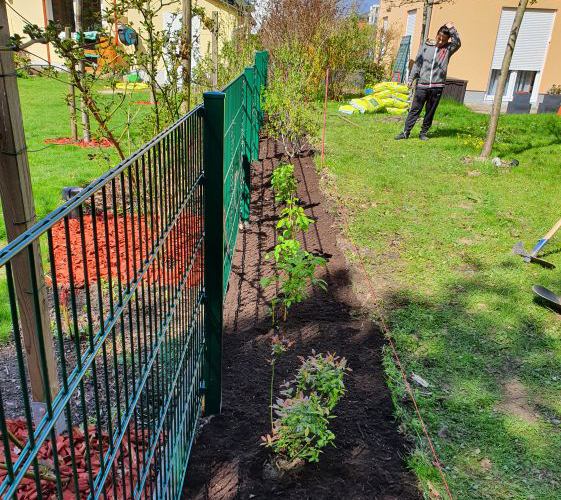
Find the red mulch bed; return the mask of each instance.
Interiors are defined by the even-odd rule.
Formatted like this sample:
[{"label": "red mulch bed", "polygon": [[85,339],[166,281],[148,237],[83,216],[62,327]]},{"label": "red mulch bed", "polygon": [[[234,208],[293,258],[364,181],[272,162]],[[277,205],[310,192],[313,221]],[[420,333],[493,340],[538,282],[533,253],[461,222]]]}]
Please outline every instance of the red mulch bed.
[{"label": "red mulch bed", "polygon": [[[130,489],[130,475],[133,475],[133,485],[138,481],[138,470],[142,471],[140,464],[144,459],[144,450],[148,449],[149,441],[147,436],[130,429],[127,433],[122,445],[117,454],[115,462],[118,478],[114,482],[111,472],[105,484],[105,489],[109,497],[113,496],[114,487],[119,499],[125,499],[134,498]],[[70,449],[71,445],[68,432],[56,437],[56,448],[63,491],[63,500],[75,500],[76,487],[74,479]],[[72,432],[74,453],[77,466],[77,480],[80,499],[86,499],[90,493],[90,489],[86,455],[86,436],[78,427],[74,427]],[[94,482],[100,471],[100,446],[104,454],[109,448],[109,436],[103,432],[100,440],[95,426],[88,426],[88,433]],[[54,475],[53,449],[51,441],[47,440],[42,446],[38,454],[38,458],[42,474]],[[38,497],[35,479],[24,478],[21,482],[15,496],[16,500],[33,500]],[[23,419],[7,420],[7,427],[22,444],[26,444],[28,440],[27,425]],[[41,483],[41,492],[45,500],[57,499],[57,492],[56,483],[42,478]],[[11,442],[10,449],[12,464],[19,458],[19,448]],[[7,476],[7,471],[0,469],[0,484]],[[120,478],[121,465],[116,466],[122,462],[126,478]],[[5,463],[5,456],[1,448],[0,453],[0,462]],[[130,449],[128,445],[128,437],[130,431]],[[129,456],[133,465],[130,469]],[[139,469],[135,466],[139,460]],[[28,471],[33,473],[33,466]]]},{"label": "red mulch bed", "polygon": [[83,148],[95,148],[99,147],[104,148],[108,148],[112,147],[111,142],[107,139],[104,138],[99,140],[95,139],[91,139],[90,141],[80,140],[74,140],[71,138],[56,138],[52,139],[45,139],[44,142],[46,144],[63,145],[74,145]]},{"label": "red mulch bed", "polygon": [[[107,279],[110,274],[113,279],[118,277],[117,264],[117,256],[119,256],[120,272],[121,281],[126,283],[134,278],[134,272],[142,267],[141,257],[146,260],[146,247],[150,253],[153,247],[150,236],[145,234],[145,218],[134,217],[134,226],[132,216],[117,216],[117,239],[115,235],[115,225],[114,214],[108,214],[109,252],[111,261],[107,261],[104,214],[96,214],[96,229],[99,258],[99,271],[101,279]],[[183,250],[164,252],[159,266],[153,264],[144,279],[151,284],[160,280],[165,283],[174,284],[181,280],[189,263],[179,258],[185,251],[185,258],[189,257],[199,237],[189,228],[201,226],[198,217],[193,215],[180,217],[168,237],[168,243],[176,242],[182,245]],[[64,221],[60,221],[52,229],[57,285],[70,285],[66,237]],[[70,250],[72,263],[72,271],[75,287],[82,288],[85,284],[82,238],[79,219],[69,219]],[[89,283],[97,281],[93,223],[92,215],[83,215],[84,224],[87,268],[87,275]],[[197,260],[190,274],[188,286],[194,286],[199,282],[201,274],[202,252],[199,251]],[[126,263],[126,251],[128,250],[128,270]],[[135,235],[134,246],[132,236],[133,230]],[[126,231],[128,241],[124,240]],[[147,220],[149,232],[151,226]]]}]

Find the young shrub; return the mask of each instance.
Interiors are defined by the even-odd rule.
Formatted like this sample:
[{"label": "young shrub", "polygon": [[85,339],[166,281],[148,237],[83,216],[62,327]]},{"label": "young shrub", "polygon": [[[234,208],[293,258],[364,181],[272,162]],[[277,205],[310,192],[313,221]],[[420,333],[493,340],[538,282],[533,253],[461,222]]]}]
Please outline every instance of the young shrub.
[{"label": "young shrub", "polygon": [[276,228],[281,231],[282,238],[287,239],[292,238],[295,230],[299,230],[303,232],[307,232],[311,223],[315,222],[306,216],[303,208],[299,204],[299,198],[291,198],[287,200],[285,208],[282,209],[281,214],[281,218],[277,224]]},{"label": "young shrub", "polygon": [[279,469],[292,469],[306,462],[318,462],[323,448],[333,443],[335,436],[329,429],[329,421],[333,418],[332,411],[345,392],[344,377],[345,373],[350,371],[344,358],[340,358],[332,354],[317,354],[312,350],[312,355],[306,358],[300,358],[302,363],[293,382],[285,384],[286,389],[281,392],[282,398],[277,399],[274,409],[277,417],[272,426],[272,434],[261,437],[263,445],[271,449],[276,456],[275,463]]},{"label": "young shrub", "polygon": [[333,443],[336,435],[328,428],[330,419],[335,418],[330,413],[328,408],[323,405],[321,399],[314,393],[307,396],[299,392],[293,397],[287,397],[283,399],[278,399],[274,408],[278,417],[274,424],[272,435],[262,436],[263,445],[271,449],[277,456],[276,465],[281,469],[291,469],[301,465],[304,461],[311,462],[318,462],[321,451],[328,445]]},{"label": "young shrub", "polygon": [[268,120],[265,125],[265,131],[269,136],[282,142],[286,153],[291,158],[301,153],[319,134],[319,122],[316,113],[309,102],[307,92],[308,84],[306,67],[310,66],[301,47],[295,44],[288,44],[279,50],[272,63],[268,88],[263,90],[262,105],[263,111],[267,114]]},{"label": "young shrub", "polygon": [[284,321],[287,317],[288,311],[292,305],[301,302],[309,296],[309,284],[316,285],[325,290],[328,288],[325,281],[315,277],[316,267],[325,265],[325,259],[314,255],[300,248],[299,242],[292,239],[284,240],[275,247],[274,253],[275,257],[277,274],[261,281],[262,286],[266,287],[273,283],[278,283],[280,292],[272,301],[271,306],[273,314],[273,324],[275,320],[275,311],[280,304]]},{"label": "young shrub", "polygon": [[281,203],[287,203],[296,195],[297,183],[294,174],[294,166],[290,164],[285,164],[279,166],[274,169],[271,181],[273,189],[275,193],[275,201]]},{"label": "young shrub", "polygon": [[345,393],[344,376],[351,369],[347,367],[347,362],[345,358],[340,358],[331,353],[323,354],[312,351],[312,355],[305,358],[301,357],[302,364],[297,374],[294,382],[297,390],[301,392],[316,392],[326,405],[331,412]]}]

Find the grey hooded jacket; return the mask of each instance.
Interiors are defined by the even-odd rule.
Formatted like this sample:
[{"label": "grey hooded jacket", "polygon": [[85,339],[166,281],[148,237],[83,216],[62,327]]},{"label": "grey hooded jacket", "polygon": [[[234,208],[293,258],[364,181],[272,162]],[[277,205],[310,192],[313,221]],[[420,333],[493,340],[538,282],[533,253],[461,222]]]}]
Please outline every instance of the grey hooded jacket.
[{"label": "grey hooded jacket", "polygon": [[449,61],[450,57],[460,48],[461,44],[459,34],[455,28],[450,28],[451,37],[448,43],[439,49],[435,42],[429,41],[425,42],[420,48],[413,67],[409,76],[409,85],[417,78],[419,86],[426,87],[443,87],[445,83]]}]

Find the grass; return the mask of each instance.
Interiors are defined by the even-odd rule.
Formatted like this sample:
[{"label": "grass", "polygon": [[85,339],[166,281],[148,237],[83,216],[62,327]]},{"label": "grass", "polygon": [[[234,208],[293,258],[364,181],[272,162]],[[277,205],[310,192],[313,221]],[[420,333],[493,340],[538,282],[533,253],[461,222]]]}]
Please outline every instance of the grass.
[{"label": "grass", "polygon": [[[118,163],[118,155],[111,149],[84,149],[68,145],[64,146],[54,145],[45,148],[44,140],[49,138],[70,137],[69,111],[66,102],[67,84],[45,77],[34,77],[27,79],[18,78],[18,83],[28,154],[35,207],[38,219],[42,218],[62,203],[61,193],[64,186],[84,186]],[[129,109],[128,103],[140,100],[148,100],[148,91],[140,91],[130,94],[126,104],[115,115],[110,124],[120,136],[128,119],[127,113],[133,116],[137,113],[135,122],[140,123],[149,112],[148,107],[131,104]],[[0,279],[0,346],[8,340],[12,330],[10,311],[4,272],[2,268]],[[130,148],[132,152],[141,145],[142,139],[139,127],[133,127]],[[3,215],[0,219],[0,245],[4,246],[7,242]],[[100,102],[110,103],[111,95],[99,94]],[[95,138],[97,128],[95,122],[91,119],[92,132]],[[129,153],[129,144],[125,137],[124,148]],[[43,247],[43,259],[45,260],[47,250]]]},{"label": "grass", "polygon": [[[518,159],[520,166],[499,169],[489,162],[479,163],[472,160],[480,151],[488,118],[451,101],[444,101],[438,110],[430,141],[393,141],[403,125],[385,121],[383,115],[349,116],[358,128],[336,117],[337,105],[330,104],[326,142],[330,187],[342,202],[351,222],[348,234],[359,247],[377,289],[378,299],[388,317],[392,334],[408,373],[416,373],[430,383],[429,389],[416,388],[419,406],[439,455],[454,498],[464,499],[552,500],[561,498],[561,316],[533,301],[532,284],[541,284],[561,294],[560,273],[522,262],[510,249],[520,240],[530,249],[560,217],[561,179],[561,119],[542,115],[510,115],[502,117],[495,154],[506,160]],[[388,381],[402,430],[415,438],[416,448],[407,459],[428,496],[428,481],[435,485],[443,499],[446,495],[412,406],[403,400],[404,387],[391,355],[384,353]],[[561,268],[561,242],[558,235],[545,249],[548,259]]]}]

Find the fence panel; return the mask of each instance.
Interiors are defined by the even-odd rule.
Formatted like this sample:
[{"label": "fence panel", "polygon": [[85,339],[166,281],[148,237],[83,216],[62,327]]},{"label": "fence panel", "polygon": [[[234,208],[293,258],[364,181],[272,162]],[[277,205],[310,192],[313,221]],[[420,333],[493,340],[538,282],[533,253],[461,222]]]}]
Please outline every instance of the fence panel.
[{"label": "fence panel", "polygon": [[[197,423],[206,393],[207,411],[220,411],[221,377],[221,315],[240,219],[249,216],[249,163],[254,157],[261,88],[256,64],[225,88],[225,102],[216,131],[225,143],[214,178],[208,154],[216,145],[208,135],[212,117],[202,105],[187,114],[122,163],[98,179],[0,251],[0,296],[7,296],[14,340],[6,349],[7,376],[0,377],[0,499],[144,499],[179,498]],[[30,347],[22,336],[22,309],[17,291],[23,282],[32,301],[38,348],[41,393],[46,394],[46,402],[33,402],[28,360]],[[221,262],[207,262],[210,248],[207,244],[209,203],[215,203],[221,233],[212,236],[227,247]],[[44,329],[51,324],[56,361],[49,366]],[[207,270],[213,266],[223,270],[213,291]],[[209,188],[214,182],[222,183],[224,195]],[[219,321],[208,321],[210,304]],[[51,391],[53,376],[59,381],[58,393]],[[39,407],[45,414],[33,415]],[[29,276],[20,276],[23,268]]]}]

